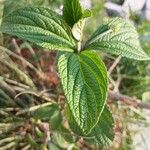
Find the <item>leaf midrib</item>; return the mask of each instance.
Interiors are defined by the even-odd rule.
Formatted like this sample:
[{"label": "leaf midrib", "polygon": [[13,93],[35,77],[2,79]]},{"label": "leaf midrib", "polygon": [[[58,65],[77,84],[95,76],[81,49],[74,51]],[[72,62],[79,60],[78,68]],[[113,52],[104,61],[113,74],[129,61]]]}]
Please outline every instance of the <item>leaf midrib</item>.
[{"label": "leaf midrib", "polygon": [[[38,14],[36,12],[31,12],[33,14],[37,16],[38,15],[38,16],[41,16],[42,18],[45,18],[47,22],[48,20],[51,20],[51,22],[52,22],[58,26],[58,25],[62,32],[65,33],[65,36],[67,37],[67,40],[69,40],[71,43],[69,35],[66,33],[66,30],[62,27],[62,24],[59,23],[58,21],[57,22],[51,18],[59,17],[60,20],[61,21],[65,22],[63,19],[56,15],[53,15],[54,16],[48,17],[48,16],[45,16],[43,14],[39,14],[39,13]],[[22,16],[28,18],[28,19],[32,19],[26,16],[25,14],[22,14]],[[25,11],[26,14],[31,14],[28,11]],[[34,21],[38,27],[37,23]],[[45,25],[45,22],[42,20],[41,21],[43,21]],[[25,15],[25,16],[23,16],[23,15]],[[46,10],[47,11],[47,10]],[[51,11],[51,10],[50,11]],[[49,12],[48,12],[49,13]],[[61,23],[62,23],[62,22]],[[49,31],[49,30],[48,30]],[[65,38],[65,37],[64,38]]]},{"label": "leaf midrib", "polygon": [[[104,102],[100,113],[99,113],[98,119],[97,119],[97,122],[95,122],[95,123],[87,134],[91,132],[93,128],[96,126],[96,124],[98,123],[100,117],[104,109],[105,106],[105,103],[106,103],[105,100],[104,101],[105,103]],[[82,71],[81,63],[79,63],[80,64],[80,69],[83,77],[84,77],[83,71]],[[96,96],[95,96],[95,93],[93,92],[93,90],[91,90],[95,98],[94,100],[96,102]],[[96,79],[98,78],[95,76],[95,74],[92,69],[91,69]],[[88,87],[91,87],[86,83],[86,81],[84,80],[84,83],[88,85]],[[78,56],[78,58],[80,60],[80,56]],[[99,84],[99,89],[101,89]],[[95,103],[97,107],[97,103]],[[98,80],[100,82],[100,80]],[[98,112],[98,110],[96,112]],[[82,78],[85,79],[85,78]],[[85,87],[84,87],[85,90]],[[101,92],[101,90],[100,91]],[[96,108],[98,108],[96,107]],[[82,61],[82,60],[81,60]],[[80,62],[80,61],[79,61]],[[89,65],[88,65],[89,66]],[[90,88],[91,89],[91,88]],[[86,93],[86,92],[85,92]],[[86,94],[87,95],[87,94]],[[87,97],[87,96],[86,96]]]},{"label": "leaf midrib", "polygon": [[[53,36],[61,41],[63,41],[69,45],[70,45],[70,50],[72,47],[72,52],[73,50],[73,46],[75,45],[71,45],[73,44],[69,41],[60,36],[59,36],[56,34],[52,32],[51,32],[48,30],[42,29],[44,28],[37,27],[30,25],[16,24],[14,24],[14,26],[17,25],[15,26],[19,25],[23,27],[29,27],[30,29],[30,27],[39,30],[37,29],[43,30],[44,34],[42,35],[41,33],[41,36],[48,36],[52,35]],[[7,31],[12,31],[11,29],[7,29]],[[28,35],[28,37],[32,37],[32,35]],[[18,32],[18,30],[13,30],[13,31]],[[43,35],[46,33],[47,33],[47,35]],[[20,36],[25,37],[23,35]],[[19,34],[21,34],[20,32]]]},{"label": "leaf midrib", "polygon": [[[137,52],[140,52],[141,54],[135,52],[137,51],[130,51],[127,49],[125,49],[127,53],[128,52],[131,53],[140,57],[148,58],[147,59],[149,58],[144,56],[147,55],[143,52],[138,50],[138,49],[137,47],[132,47],[134,46],[129,45],[125,42],[121,42],[121,43],[126,44],[124,45],[131,47],[129,48],[133,48],[137,50],[139,51]],[[89,45],[88,45],[87,49],[89,47],[93,47],[94,49],[98,49],[100,48],[95,48],[93,45],[99,44],[98,45],[102,43],[96,42],[94,43],[93,43]],[[120,43],[120,41],[114,40],[116,41],[101,41],[103,44],[103,42],[107,42],[109,45],[110,42],[113,43]],[[108,48],[104,46],[104,47],[101,48]],[[116,49],[118,49],[117,47]],[[142,54],[142,56],[140,55]],[[102,46],[102,45],[101,44],[101,46]],[[109,47],[109,49],[110,49],[110,48]]]}]

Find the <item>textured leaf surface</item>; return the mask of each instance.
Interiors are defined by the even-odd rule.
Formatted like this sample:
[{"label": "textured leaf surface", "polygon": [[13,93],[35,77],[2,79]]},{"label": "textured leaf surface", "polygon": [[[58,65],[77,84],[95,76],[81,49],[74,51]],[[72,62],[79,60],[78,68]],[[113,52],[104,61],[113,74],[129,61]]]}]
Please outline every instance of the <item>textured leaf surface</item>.
[{"label": "textured leaf surface", "polygon": [[80,0],[64,0],[63,16],[65,20],[68,24],[71,28],[72,27],[77,23],[78,23],[79,20],[86,18],[91,16],[91,11],[87,9],[84,10],[81,5],[80,2]]},{"label": "textured leaf surface", "polygon": [[56,129],[60,126],[62,119],[60,112],[60,111],[57,105],[48,105],[50,106],[42,107],[38,109],[34,112],[34,116],[33,116],[35,119],[39,119],[46,122],[50,122],[48,123],[50,124],[52,129]]},{"label": "textured leaf surface", "polygon": [[17,36],[20,38],[27,40],[45,48],[46,48],[54,50],[73,51],[74,45],[73,39],[69,33],[70,31],[69,27],[67,26],[61,17],[54,12],[47,8],[39,7],[41,8],[35,7],[26,7],[15,11],[3,19],[2,24],[0,28],[0,32],[1,31],[5,33]]},{"label": "textured leaf surface", "polygon": [[73,25],[79,21],[82,17],[82,10],[79,0],[64,0],[64,4],[63,13],[64,18],[68,24],[69,26],[73,27]]},{"label": "textured leaf surface", "polygon": [[99,56],[94,52],[86,51],[82,51],[79,55],[72,53],[63,53],[63,54],[59,56],[58,63],[58,69],[61,79],[64,91],[67,98],[68,105],[71,112],[77,124],[85,134],[89,132],[96,124],[104,107],[106,98],[107,88],[107,74],[105,66]]},{"label": "textured leaf surface", "polygon": [[87,43],[85,49],[100,50],[114,54],[131,58],[139,60],[146,60],[150,59],[147,55],[142,49],[139,42],[138,37],[138,35],[134,27],[130,22],[120,18],[112,18],[114,19],[110,19],[103,24],[103,25],[99,27],[97,31],[95,32]]},{"label": "textured leaf surface", "polygon": [[72,33],[74,37],[77,41],[81,41],[80,40],[82,36],[82,32],[84,31],[82,31],[84,24],[83,20],[79,20],[78,23],[75,24],[72,29]]},{"label": "textured leaf surface", "polygon": [[4,16],[6,16],[10,14],[14,11],[22,7],[34,5],[35,6],[40,6],[44,3],[42,1],[44,0],[30,0],[30,2],[28,2],[25,0],[20,0],[22,1],[18,0],[5,0],[4,3],[4,13],[3,11]]},{"label": "textured leaf surface", "polygon": [[113,130],[114,126],[114,121],[111,113],[107,107],[106,105],[101,115],[97,124],[96,125],[88,135],[86,135],[81,131],[74,118],[67,106],[66,113],[66,114],[68,118],[69,124],[71,129],[74,133],[84,137],[84,138],[88,143],[93,144],[99,147],[104,148],[108,147],[112,142],[114,138],[114,134]]},{"label": "textured leaf surface", "polygon": [[91,133],[90,132],[89,137],[91,137],[91,139],[87,141],[101,147],[105,147],[109,146],[112,141],[113,141],[114,137],[113,129],[114,127],[114,121],[111,113],[108,109],[106,106],[102,113],[98,123],[93,129]]}]

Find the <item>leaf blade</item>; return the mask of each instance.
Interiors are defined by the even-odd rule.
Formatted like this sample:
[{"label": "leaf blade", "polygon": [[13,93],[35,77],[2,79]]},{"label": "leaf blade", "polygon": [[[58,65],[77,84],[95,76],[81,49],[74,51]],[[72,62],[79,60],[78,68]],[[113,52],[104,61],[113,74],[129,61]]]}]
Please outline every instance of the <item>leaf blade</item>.
[{"label": "leaf blade", "polygon": [[90,144],[92,144],[96,146],[96,147],[105,148],[106,148],[111,145],[114,139],[114,121],[111,113],[107,106],[106,105],[100,117],[98,122],[95,126],[91,131],[89,134],[85,135],[77,124],[74,118],[74,117],[68,107],[66,107],[66,115],[69,122],[70,127],[73,132],[78,135],[84,138],[84,140]]},{"label": "leaf blade", "polygon": [[79,0],[64,0],[64,1],[63,16],[65,20],[68,24],[69,26],[73,27],[73,25],[79,21],[82,17],[82,8],[80,4]]},{"label": "leaf blade", "polygon": [[63,87],[67,100],[68,105],[71,112],[74,117],[74,118],[78,125],[84,133],[88,133],[96,124],[104,107],[106,101],[107,89],[107,74],[106,69],[102,61],[99,57],[95,52],[84,51],[78,55],[73,53],[64,53],[59,57],[58,62],[58,71],[60,75]]},{"label": "leaf blade", "polygon": [[91,132],[88,136],[92,138],[87,140],[88,142],[104,148],[108,147],[112,142],[114,138],[114,134],[113,130],[114,126],[114,121],[111,113],[107,107],[108,106],[106,106],[102,113],[98,123],[97,124],[93,129]]},{"label": "leaf blade", "polygon": [[24,7],[26,8],[19,9],[15,11],[10,15],[6,16],[3,20],[0,29],[3,33],[5,33],[17,36],[20,38],[27,40],[45,48],[60,50],[67,51],[73,51],[75,44],[71,36],[69,27],[67,26],[61,17],[54,12],[47,8],[41,7]]},{"label": "leaf blade", "polygon": [[133,59],[142,60],[148,60],[150,59],[147,54],[143,51],[141,47],[138,39],[138,35],[135,28],[130,22],[120,18],[112,18],[114,19],[110,19],[97,29],[97,30],[91,37],[88,41],[84,49],[95,50],[99,50],[121,56],[126,57]]}]

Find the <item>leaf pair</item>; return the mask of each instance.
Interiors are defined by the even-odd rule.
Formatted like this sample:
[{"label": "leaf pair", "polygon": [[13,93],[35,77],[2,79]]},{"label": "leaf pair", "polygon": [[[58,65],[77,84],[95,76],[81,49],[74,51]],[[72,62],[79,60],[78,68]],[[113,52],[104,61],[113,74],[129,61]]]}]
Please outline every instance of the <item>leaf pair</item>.
[{"label": "leaf pair", "polygon": [[[75,48],[76,48],[76,44],[71,32],[71,29],[64,20],[62,16],[59,15],[47,8],[39,7],[26,7],[13,12],[11,15],[6,16],[3,20],[0,29],[1,32],[6,33],[17,36],[20,38],[30,41],[40,46],[53,50],[63,51],[74,52]],[[138,35],[134,27],[130,22],[123,19],[117,18],[106,20],[103,25],[99,27],[96,31],[87,42],[83,49],[84,50],[100,50],[106,52],[131,58],[139,60],[148,60],[150,59],[147,55],[142,49],[139,43]],[[72,26],[73,25],[82,18],[80,14],[74,16],[79,16],[81,17],[75,17],[76,19],[72,22]],[[65,17],[68,21],[67,15],[64,10]],[[73,12],[76,13],[78,12]]]},{"label": "leaf pair", "polygon": [[[39,7],[41,8],[35,7],[26,7],[13,12],[12,14],[4,18],[0,29],[4,33],[6,33],[17,36],[24,39],[32,42],[40,46],[53,50],[57,50],[64,51],[73,52],[76,47],[76,44],[72,36],[71,29],[67,24],[62,18],[63,17],[59,15],[47,8]],[[83,50],[100,50],[106,52],[131,58],[139,60],[148,60],[150,59],[147,55],[142,49],[139,43],[138,39],[138,35],[134,27],[130,22],[123,19],[117,18],[107,20],[102,26],[100,26],[97,30],[91,37],[87,42]],[[79,13],[76,18],[72,23],[72,25],[81,19]],[[67,20],[67,13],[65,17]]]}]

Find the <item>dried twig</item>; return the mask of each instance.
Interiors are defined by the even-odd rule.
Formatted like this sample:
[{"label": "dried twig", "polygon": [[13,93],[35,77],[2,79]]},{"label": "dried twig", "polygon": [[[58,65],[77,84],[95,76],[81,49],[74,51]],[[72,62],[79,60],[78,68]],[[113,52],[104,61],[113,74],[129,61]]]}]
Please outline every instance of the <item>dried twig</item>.
[{"label": "dried twig", "polygon": [[30,66],[30,70],[31,69],[37,73],[38,74],[40,74],[39,70],[32,65],[32,64],[22,57],[18,55],[10,50],[4,47],[0,46],[0,50],[4,51],[5,52],[9,55],[11,55],[21,61],[22,61],[22,63],[26,64],[29,68]]},{"label": "dried twig", "polygon": [[34,111],[40,108],[45,107],[50,105],[54,105],[52,104],[54,103],[49,102],[39,105],[34,106],[26,109],[24,109],[16,113],[16,116],[26,113]]},{"label": "dried twig", "polygon": [[121,94],[117,92],[113,92],[111,91],[110,90],[108,98],[109,100],[113,100],[120,101],[128,105],[132,106],[136,108],[146,109],[150,109],[150,104],[142,102],[141,100],[134,98],[130,97],[126,95]]},{"label": "dried twig", "polygon": [[116,67],[120,61],[121,60],[121,56],[119,56],[114,62],[111,67],[110,67],[108,71],[109,75],[111,74]]}]

